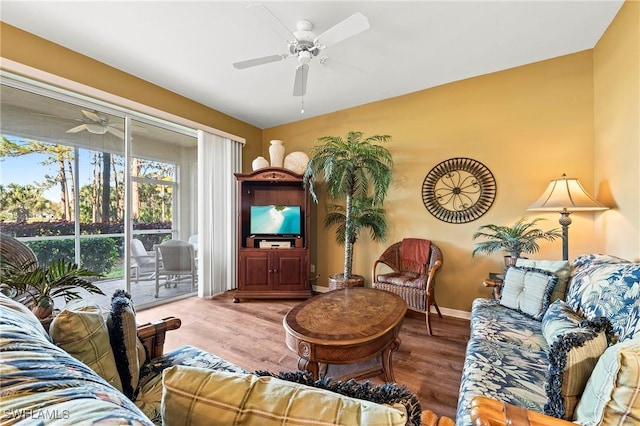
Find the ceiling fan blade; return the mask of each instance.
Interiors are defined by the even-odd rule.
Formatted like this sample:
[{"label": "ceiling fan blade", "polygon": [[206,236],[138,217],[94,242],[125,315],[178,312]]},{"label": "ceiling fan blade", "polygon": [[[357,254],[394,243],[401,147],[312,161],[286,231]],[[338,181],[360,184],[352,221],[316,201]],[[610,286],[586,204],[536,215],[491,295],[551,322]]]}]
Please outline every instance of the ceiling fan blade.
[{"label": "ceiling fan blade", "polygon": [[356,71],[362,74],[368,74],[367,71],[359,67],[344,61],[334,58],[324,56],[319,58],[318,62],[329,69],[336,71]]},{"label": "ceiling fan blade", "polygon": [[243,69],[251,67],[265,64],[279,61],[284,60],[289,56],[286,55],[272,55],[268,56],[262,57],[233,63],[233,66],[237,69]]},{"label": "ceiling fan blade", "polygon": [[83,130],[87,129],[87,128],[85,124],[81,124],[66,131],[66,133],[77,133]]},{"label": "ceiling fan blade", "polygon": [[281,39],[293,42],[296,40],[296,36],[265,4],[250,4],[248,7],[255,10],[259,14],[261,19],[266,22],[269,28]]},{"label": "ceiling fan blade", "polygon": [[95,122],[100,122],[101,120],[101,118],[97,113],[90,111],[82,109],[81,111],[84,116],[88,119]]},{"label": "ceiling fan blade", "polygon": [[124,133],[118,129],[108,125],[107,127],[106,125],[106,131],[121,139],[124,139]]},{"label": "ceiling fan blade", "polygon": [[339,23],[318,36],[314,42],[318,47],[322,48],[331,46],[356,35],[370,28],[369,21],[362,13],[358,12]]},{"label": "ceiling fan blade", "polygon": [[297,67],[294,79],[294,83],[293,96],[304,96],[306,92],[308,72],[309,68],[308,64],[302,64]]}]

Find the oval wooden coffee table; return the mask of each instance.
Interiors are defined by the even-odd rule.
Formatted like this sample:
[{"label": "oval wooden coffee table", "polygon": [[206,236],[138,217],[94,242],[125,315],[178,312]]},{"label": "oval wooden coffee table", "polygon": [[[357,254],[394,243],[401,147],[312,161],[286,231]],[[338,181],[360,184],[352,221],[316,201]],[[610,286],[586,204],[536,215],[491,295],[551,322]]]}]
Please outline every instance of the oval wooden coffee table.
[{"label": "oval wooden coffee table", "polygon": [[314,297],[292,308],[284,317],[283,324],[286,331],[286,343],[289,349],[297,353],[299,357],[298,368],[311,372],[315,380],[320,377],[320,365],[335,364],[354,364],[381,355],[381,370],[386,381],[395,382],[392,367],[392,352],[398,349],[400,342],[399,333],[407,308],[405,301],[400,297],[384,290],[354,287],[331,291]]}]

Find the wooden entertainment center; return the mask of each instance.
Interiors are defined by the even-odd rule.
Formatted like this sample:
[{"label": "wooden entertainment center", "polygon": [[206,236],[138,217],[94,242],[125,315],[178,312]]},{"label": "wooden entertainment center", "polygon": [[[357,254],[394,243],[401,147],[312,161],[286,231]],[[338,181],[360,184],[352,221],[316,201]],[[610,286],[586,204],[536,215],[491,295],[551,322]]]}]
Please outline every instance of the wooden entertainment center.
[{"label": "wooden entertainment center", "polygon": [[[242,298],[252,299],[275,298],[307,298],[313,296],[309,279],[310,215],[310,199],[308,191],[304,188],[302,176],[285,168],[262,168],[247,174],[239,173],[234,174],[240,185],[238,201],[238,285],[233,301],[237,303]],[[301,222],[299,235],[257,235],[251,233],[251,207],[265,205],[288,206],[300,206]]]}]

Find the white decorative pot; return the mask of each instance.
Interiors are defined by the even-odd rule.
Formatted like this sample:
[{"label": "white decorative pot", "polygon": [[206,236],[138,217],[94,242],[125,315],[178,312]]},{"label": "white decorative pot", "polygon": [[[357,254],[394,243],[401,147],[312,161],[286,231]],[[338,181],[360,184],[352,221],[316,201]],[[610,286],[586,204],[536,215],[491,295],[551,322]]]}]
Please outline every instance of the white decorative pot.
[{"label": "white decorative pot", "polygon": [[271,140],[270,143],[269,151],[271,163],[271,167],[283,167],[285,148],[282,140]]},{"label": "white decorative pot", "polygon": [[254,159],[252,163],[252,167],[253,171],[263,168],[269,167],[269,163],[264,157],[260,156],[255,159]]},{"label": "white decorative pot", "polygon": [[285,168],[299,174],[303,174],[308,163],[310,159],[306,153],[299,151],[289,153],[284,160],[284,168]]}]

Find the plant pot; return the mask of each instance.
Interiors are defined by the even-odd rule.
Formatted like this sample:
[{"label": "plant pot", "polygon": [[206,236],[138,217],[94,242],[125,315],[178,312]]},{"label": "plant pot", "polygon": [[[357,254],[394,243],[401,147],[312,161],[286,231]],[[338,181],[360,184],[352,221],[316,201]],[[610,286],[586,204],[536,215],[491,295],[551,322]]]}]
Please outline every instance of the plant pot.
[{"label": "plant pot", "polygon": [[42,300],[38,305],[32,308],[32,311],[36,317],[40,320],[45,319],[49,317],[53,314],[53,301],[49,298]]},{"label": "plant pot", "polygon": [[344,278],[344,274],[340,273],[329,276],[328,282],[330,290],[335,290],[345,288],[360,287],[364,287],[365,280],[363,276],[357,275],[352,275],[350,279],[346,280]]},{"label": "plant pot", "polygon": [[58,309],[54,309],[51,315],[45,318],[39,318],[39,320],[41,324],[48,334],[49,330],[51,324],[56,317],[60,312],[60,310]]},{"label": "plant pot", "polygon": [[504,261],[505,267],[508,266],[515,266],[518,259],[518,257],[506,256],[504,256]]}]

